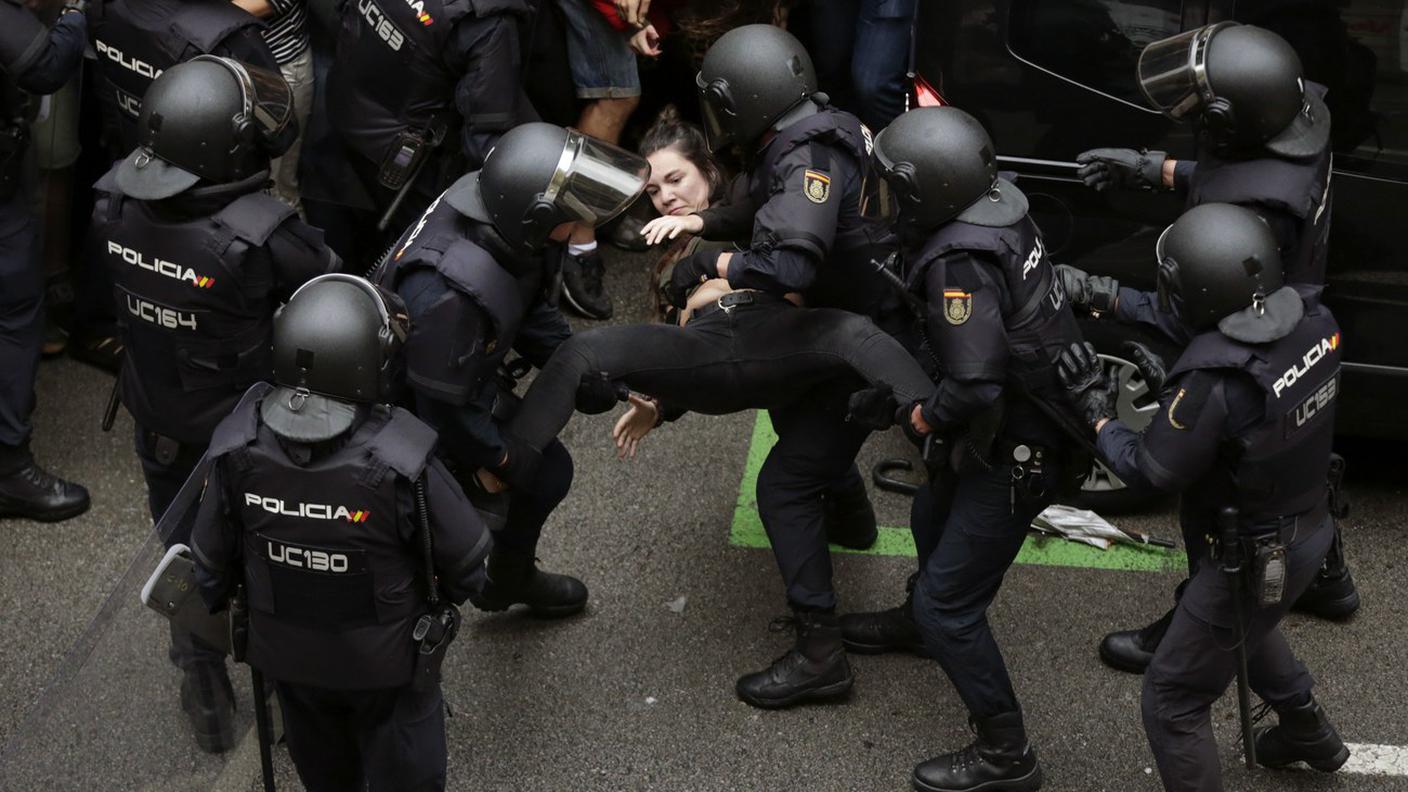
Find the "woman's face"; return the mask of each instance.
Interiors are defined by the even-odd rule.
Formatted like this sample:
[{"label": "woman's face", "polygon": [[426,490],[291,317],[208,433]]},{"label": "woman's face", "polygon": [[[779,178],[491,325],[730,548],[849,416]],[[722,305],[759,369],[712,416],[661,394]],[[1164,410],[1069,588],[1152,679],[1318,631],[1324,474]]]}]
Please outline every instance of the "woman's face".
[{"label": "woman's face", "polygon": [[646,189],[657,211],[662,215],[686,215],[708,208],[710,187],[704,173],[672,146],[650,154],[647,159],[651,167],[651,173]]}]

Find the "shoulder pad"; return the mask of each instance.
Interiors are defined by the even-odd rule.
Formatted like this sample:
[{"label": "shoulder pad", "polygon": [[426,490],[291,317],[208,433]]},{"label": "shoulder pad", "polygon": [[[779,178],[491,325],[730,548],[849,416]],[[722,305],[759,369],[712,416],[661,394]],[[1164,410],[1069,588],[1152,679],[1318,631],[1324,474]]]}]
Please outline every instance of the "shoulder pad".
[{"label": "shoulder pad", "polygon": [[1170,379],[1177,375],[1194,370],[1227,368],[1244,369],[1255,355],[1254,348],[1230,339],[1215,330],[1202,333],[1194,337],[1168,373]]},{"label": "shoulder pad", "polygon": [[369,451],[403,477],[414,480],[420,476],[438,440],[436,431],[403,408],[393,407],[388,421],[368,443]]},{"label": "shoulder pad", "polygon": [[257,382],[245,393],[233,411],[220,422],[214,431],[206,456],[213,459],[248,444],[256,439],[258,426],[258,405],[265,395],[273,390],[273,386],[266,382]]},{"label": "shoulder pad", "polygon": [[178,36],[188,41],[203,52],[211,52],[229,35],[235,31],[248,26],[264,27],[261,21],[229,2],[187,2],[180,4],[181,9],[171,20],[170,28]]},{"label": "shoulder pad", "polygon": [[263,192],[255,192],[240,196],[214,215],[213,220],[231,230],[237,237],[254,246],[262,246],[280,225],[295,214],[295,210],[278,199]]},{"label": "shoulder pad", "polygon": [[509,14],[528,15],[533,12],[525,0],[450,0],[445,3],[446,12],[452,17],[456,16],[452,10],[456,6],[467,6],[466,10],[481,18],[498,14]]}]

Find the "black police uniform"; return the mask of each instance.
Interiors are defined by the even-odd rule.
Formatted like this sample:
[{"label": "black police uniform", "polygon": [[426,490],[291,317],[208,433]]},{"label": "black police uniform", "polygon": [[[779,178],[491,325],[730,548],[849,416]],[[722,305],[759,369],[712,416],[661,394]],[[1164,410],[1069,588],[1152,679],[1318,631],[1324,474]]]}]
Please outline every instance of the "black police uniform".
[{"label": "black police uniform", "polygon": [[[393,202],[398,189],[386,186],[393,171],[416,181],[388,228],[404,229],[437,194],[462,174],[479,168],[503,131],[538,118],[523,90],[520,22],[533,12],[524,0],[361,0],[344,6],[337,56],[328,77],[328,113],[345,146],[346,163],[366,192],[372,223]],[[418,174],[407,173],[416,157],[425,158]],[[330,230],[330,236],[341,239],[343,232]],[[362,220],[360,231],[364,238],[368,224]]]},{"label": "black police uniform", "polygon": [[1311,583],[1334,538],[1326,490],[1340,363],[1340,333],[1333,316],[1319,302],[1319,288],[1296,286],[1305,314],[1288,334],[1265,344],[1246,344],[1214,330],[1196,336],[1169,373],[1159,413],[1141,436],[1115,420],[1104,425],[1097,439],[1103,458],[1123,481],[1182,493],[1180,518],[1192,576],[1145,676],[1142,705],[1145,728],[1167,790],[1221,790],[1218,753],[1208,711],[1235,674],[1234,610],[1227,580],[1219,565],[1195,550],[1209,546],[1220,508],[1234,504],[1240,511],[1239,530],[1245,540],[1274,539],[1286,544],[1285,593],[1277,604],[1261,608],[1246,602],[1245,636],[1252,690],[1279,711],[1308,702],[1313,679],[1292,653],[1276,625]]},{"label": "black police uniform", "polygon": [[[876,273],[872,262],[883,260],[893,247],[892,235],[867,213],[875,185],[868,159],[872,138],[856,117],[812,100],[814,112],[782,128],[755,153],[755,164],[748,173],[746,212],[738,205],[702,212],[705,238],[752,237],[748,249],[733,254],[728,266],[728,281],[735,289],[756,289],[779,297],[792,291],[803,294],[807,306],[837,308],[868,316],[887,332],[898,329],[898,302],[889,285]],[[822,493],[864,492],[854,459],[870,430],[845,419],[850,385],[816,393],[813,397],[769,412],[778,439],[758,475],[758,507],[784,578],[789,602],[804,609],[832,610],[836,604],[823,518]]]},{"label": "black police uniform", "polygon": [[54,93],[73,75],[82,59],[86,27],[81,13],[65,13],[48,30],[20,1],[0,0],[0,479],[29,465],[30,414],[34,404],[34,379],[39,359],[43,328],[42,303],[44,286],[37,245],[37,226],[25,172],[31,124],[39,102],[30,95]]},{"label": "black police uniform", "polygon": [[[468,491],[475,492],[474,473],[481,467],[497,469],[510,448],[501,430],[517,399],[499,371],[511,349],[539,368],[572,332],[560,313],[543,300],[542,265],[537,255],[511,251],[491,225],[470,219],[451,206],[443,193],[404,234],[371,278],[381,286],[402,296],[412,319],[412,331],[406,347],[406,374],[418,416],[434,427],[443,439],[441,450]],[[555,440],[544,448],[541,463],[532,480],[511,481],[507,522],[495,536],[496,546],[521,558],[532,559],[544,522],[571,487],[573,463],[565,447]]]},{"label": "black police uniform", "polygon": [[[115,284],[114,298],[127,346],[119,381],[122,401],[135,420],[135,445],[147,485],[152,519],[160,518],[203,454],[217,423],[233,409],[248,386],[270,375],[272,318],[276,307],[303,282],[336,268],[338,259],[322,244],[320,233],[298,220],[290,207],[262,192],[201,198],[185,194],[161,201],[143,202],[125,196],[115,182],[116,167],[98,182],[91,242],[95,259],[105,262]],[[221,657],[199,643],[188,645],[188,636],[173,632],[173,657],[182,665]],[[185,535],[172,535],[167,544],[187,541]]]},{"label": "black police uniform", "polygon": [[205,53],[223,56],[278,73],[279,65],[260,34],[264,23],[226,0],[98,0],[87,5],[89,32],[97,56],[99,83],[98,94],[103,105],[108,151],[114,160],[127,155],[138,145],[138,121],[142,99],[151,83],[166,69]]},{"label": "black police uniform", "polygon": [[[1062,403],[1053,365],[1062,348],[1081,337],[1035,225],[1026,215],[1008,226],[987,226],[956,220],[944,224],[925,241],[907,249],[906,282],[927,304],[926,341],[941,375],[936,393],[921,409],[925,420],[947,444],[954,469],[940,486],[918,492],[910,515],[921,571],[914,593],[913,614],[930,655],[938,659],[972,716],[981,719],[1018,711],[1017,700],[985,614],[1024,539],[1032,518],[1052,502],[1067,466],[1067,439],[1048,415]],[[1003,192],[1017,189],[1000,182]]]},{"label": "black police uniform", "polygon": [[444,704],[439,685],[412,687],[416,646],[411,631],[426,606],[427,584],[413,482],[422,482],[433,547],[433,568],[445,597],[460,603],[481,588],[489,535],[451,476],[432,455],[435,432],[403,409],[363,406],[361,420],[342,436],[313,445],[277,436],[260,418],[258,397],[269,398],[270,386],[261,384],[215,429],[210,448],[212,464],[193,532],[192,546],[203,597],[212,610],[222,609],[242,583],[250,616],[246,660],[272,681],[281,704],[290,756],[309,790],[438,790],[444,788],[446,765]]}]

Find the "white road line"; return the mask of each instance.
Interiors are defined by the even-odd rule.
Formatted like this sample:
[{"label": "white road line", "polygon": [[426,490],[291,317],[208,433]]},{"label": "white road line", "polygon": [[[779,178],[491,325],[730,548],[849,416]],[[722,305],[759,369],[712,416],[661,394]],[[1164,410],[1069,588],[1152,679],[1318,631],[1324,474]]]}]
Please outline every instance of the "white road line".
[{"label": "white road line", "polygon": [[[1336,772],[1344,774],[1391,776],[1408,776],[1408,746],[1346,743],[1351,752],[1350,759]],[[1308,766],[1298,763],[1294,768],[1309,771]]]}]

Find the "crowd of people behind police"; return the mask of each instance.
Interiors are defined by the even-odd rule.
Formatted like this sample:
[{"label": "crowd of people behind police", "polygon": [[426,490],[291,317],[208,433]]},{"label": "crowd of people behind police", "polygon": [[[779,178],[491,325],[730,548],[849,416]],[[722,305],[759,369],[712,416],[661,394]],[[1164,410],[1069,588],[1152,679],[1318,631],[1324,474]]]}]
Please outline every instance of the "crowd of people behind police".
[{"label": "crowd of people behind police", "polygon": [[[88,509],[88,492],[37,465],[28,445],[40,350],[62,341],[44,326],[41,251],[30,151],[42,96],[61,90],[79,71],[102,124],[80,124],[66,159],[48,131],[45,198],[67,172],[97,163],[85,244],[72,255],[86,276],[69,342],[78,357],[114,368],[161,540],[188,548],[210,614],[248,613],[237,655],[274,684],[294,765],[309,790],[443,789],[447,752],[438,669],[461,621],[456,605],[566,618],[589,601],[583,581],[537,567],[539,534],[572,485],[574,460],[557,436],[573,414],[627,406],[612,432],[623,457],[666,420],[766,408],[779,437],[758,475],[758,508],[782,574],[796,644],[774,662],[737,680],[736,696],[759,709],[838,699],[854,685],[847,653],[907,652],[938,661],[966,708],[977,739],[915,766],[916,790],[1038,790],[1042,772],[986,613],[1033,520],[1100,459],[1128,485],[1183,494],[1179,512],[1190,569],[1167,614],[1144,628],[1108,634],[1099,651],[1109,665],[1144,675],[1142,718],[1166,790],[1222,789],[1209,709],[1233,680],[1237,642],[1248,650],[1250,686],[1279,717],[1254,737],[1261,764],[1337,770],[1349,756],[1277,626],[1292,606],[1337,619],[1359,603],[1329,506],[1328,480],[1341,336],[1322,302],[1330,200],[1329,111],[1288,44],[1261,28],[1220,22],[1148,45],[1136,76],[1150,105],[1199,133],[1186,159],[1144,149],[1098,148],[1078,154],[1079,177],[1094,190],[1178,190],[1189,206],[1158,239],[1155,293],[1051,262],[1020,186],[999,170],[988,129],[957,107],[905,107],[904,60],[917,2],[805,3],[755,22],[666,0],[503,0],[325,3],[290,0],[89,0],[85,8],[0,0],[5,135],[0,237],[0,516],[59,522]],[[854,459],[870,433],[897,426],[920,450],[930,473],[910,512],[919,561],[896,608],[838,616],[827,542],[864,549],[876,541],[875,517]],[[225,648],[173,620],[169,658],[183,671],[178,700],[201,750],[225,752],[236,738]],[[1135,433],[1116,417],[1116,382],[1081,335],[1076,315],[1145,325],[1182,351],[1171,365],[1141,345],[1128,351],[1161,403],[1151,426]],[[659,251],[649,282],[660,322],[570,330],[557,305],[607,318],[596,235]],[[654,117],[635,154],[617,145],[641,93],[636,61],[689,50],[688,98]],[[554,99],[533,74],[556,53],[576,92],[569,128],[543,121]],[[1232,558],[1279,562],[1278,590],[1228,583]],[[1267,584],[1266,564],[1247,563],[1238,580]],[[515,383],[530,367],[541,370],[524,393]]]}]

